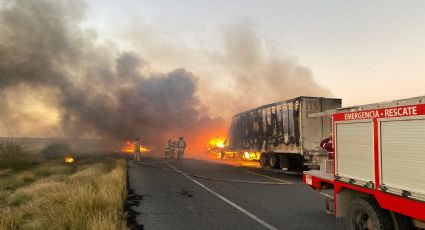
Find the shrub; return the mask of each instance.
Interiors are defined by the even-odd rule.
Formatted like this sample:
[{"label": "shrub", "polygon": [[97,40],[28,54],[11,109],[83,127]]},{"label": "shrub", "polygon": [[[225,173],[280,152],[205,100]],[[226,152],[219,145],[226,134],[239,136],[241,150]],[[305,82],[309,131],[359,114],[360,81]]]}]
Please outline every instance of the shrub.
[{"label": "shrub", "polygon": [[68,144],[64,143],[56,142],[58,143],[53,143],[48,145],[44,148],[41,151],[41,152],[45,157],[47,159],[54,159],[63,158],[67,155],[70,154],[71,150],[70,146]]},{"label": "shrub", "polygon": [[0,168],[7,168],[18,169],[25,168],[34,164],[37,163],[37,159],[35,155],[30,153],[20,145],[16,143],[8,141],[4,142],[0,142]]}]

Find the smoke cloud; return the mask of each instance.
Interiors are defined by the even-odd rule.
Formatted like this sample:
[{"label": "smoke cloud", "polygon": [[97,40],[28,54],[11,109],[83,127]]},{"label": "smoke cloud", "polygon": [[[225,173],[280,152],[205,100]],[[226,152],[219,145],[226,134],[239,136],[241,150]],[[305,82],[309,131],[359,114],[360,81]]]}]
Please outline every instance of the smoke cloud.
[{"label": "smoke cloud", "polygon": [[[216,95],[213,100],[219,101],[223,112],[223,107],[232,113],[245,110],[278,101],[292,98],[300,96],[320,96],[322,97],[331,96],[330,91],[317,83],[314,79],[310,70],[306,67],[299,64],[293,58],[287,57],[281,53],[277,45],[262,38],[253,30],[253,26],[248,21],[244,21],[227,26],[222,29],[222,48],[220,51],[210,55],[211,60],[222,68],[224,73],[227,77],[227,86],[222,88],[221,93],[213,92],[209,92]],[[212,105],[217,104],[212,101],[207,102]],[[202,87],[207,90],[209,87]]]},{"label": "smoke cloud", "polygon": [[[80,27],[86,16],[86,5],[81,1],[50,0],[30,1],[3,1],[0,5],[0,107],[0,135],[15,136],[35,136],[98,137],[121,143],[126,140],[140,137],[143,143],[157,149],[162,148],[167,139],[184,135],[193,151],[205,144],[209,137],[226,135],[225,122],[232,114],[267,103],[302,95],[329,96],[329,92],[315,82],[309,69],[286,57],[259,37],[248,23],[241,23],[222,29],[222,44],[215,51],[178,48],[178,55],[173,55],[172,45],[167,45],[167,50],[161,48],[161,41],[153,42],[145,38],[138,46],[142,46],[143,55],[135,51],[121,51],[111,42],[100,40],[94,31]],[[156,71],[148,60],[156,61],[150,50],[163,57],[180,57],[181,67],[167,71]],[[197,77],[189,69],[206,74]],[[133,42],[138,35],[133,31]],[[201,64],[195,60],[203,60]]]},{"label": "smoke cloud", "polygon": [[60,125],[62,134],[69,137],[94,136],[121,141],[141,137],[142,142],[153,147],[163,146],[166,139],[180,135],[192,138],[207,126],[223,127],[224,123],[221,118],[212,118],[202,112],[202,105],[197,95],[198,79],[190,72],[181,68],[164,73],[152,72],[148,62],[134,52],[120,52],[106,45],[99,44],[93,32],[82,30],[79,24],[84,17],[84,3],[76,1],[41,0],[36,2],[30,1],[11,1],[0,11],[0,91],[1,95],[0,102],[4,109],[0,116],[2,127],[25,133],[38,133],[33,130],[41,127],[19,127],[19,124],[28,124],[34,122],[29,113],[24,114],[19,108],[25,107],[37,109],[17,99],[32,95],[46,94],[33,100],[41,99],[44,104],[54,108],[52,112],[58,112],[57,121]]},{"label": "smoke cloud", "polygon": [[332,96],[331,92],[314,80],[311,70],[286,53],[284,47],[278,41],[270,40],[255,30],[256,26],[248,19],[229,23],[218,27],[208,39],[203,36],[196,37],[198,34],[193,37],[185,35],[182,39],[173,31],[162,30],[159,26],[144,23],[130,24],[123,34],[121,40],[130,42],[131,46],[143,53],[148,60],[155,60],[155,64],[164,68],[169,68],[176,65],[185,67],[200,76],[199,84],[200,100],[209,106],[210,114],[223,116],[228,122],[233,114],[262,105],[299,96]]}]

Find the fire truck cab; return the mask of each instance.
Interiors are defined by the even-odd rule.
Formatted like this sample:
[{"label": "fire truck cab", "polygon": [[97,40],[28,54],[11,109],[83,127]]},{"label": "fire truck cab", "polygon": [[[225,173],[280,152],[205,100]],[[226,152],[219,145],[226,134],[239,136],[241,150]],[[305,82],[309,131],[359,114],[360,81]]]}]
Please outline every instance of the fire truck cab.
[{"label": "fire truck cab", "polygon": [[304,183],[317,190],[326,197],[326,212],[334,214],[336,218],[344,217],[347,229],[410,229],[414,227],[425,228],[425,176],[424,172],[425,162],[425,96],[401,100],[333,110],[318,114],[312,114],[311,117],[320,116],[331,116],[332,122],[335,153],[335,160],[329,160],[330,164],[325,165],[319,170],[305,171],[303,177]]}]

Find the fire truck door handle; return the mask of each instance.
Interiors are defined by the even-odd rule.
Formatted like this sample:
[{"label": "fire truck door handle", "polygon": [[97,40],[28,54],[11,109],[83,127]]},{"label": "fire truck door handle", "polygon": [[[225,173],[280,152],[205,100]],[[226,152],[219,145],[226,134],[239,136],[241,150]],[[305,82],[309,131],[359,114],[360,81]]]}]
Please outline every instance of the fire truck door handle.
[{"label": "fire truck door handle", "polygon": [[409,191],[405,190],[402,190],[402,194],[400,194],[404,197],[408,197],[412,195]]},{"label": "fire truck door handle", "polygon": [[367,182],[364,186],[365,188],[369,188],[373,189],[374,187],[374,183],[371,181]]}]

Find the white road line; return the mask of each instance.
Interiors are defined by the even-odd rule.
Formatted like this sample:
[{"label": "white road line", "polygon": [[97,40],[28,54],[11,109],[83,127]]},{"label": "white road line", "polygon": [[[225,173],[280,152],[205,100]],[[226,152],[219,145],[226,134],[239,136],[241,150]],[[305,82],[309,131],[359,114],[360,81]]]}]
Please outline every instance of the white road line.
[{"label": "white road line", "polygon": [[262,174],[253,172],[251,171],[245,170],[245,172],[250,173],[256,175],[263,176],[263,177],[271,179],[277,181],[289,184],[293,184],[293,183],[286,180],[276,178]]},{"label": "white road line", "polygon": [[[183,174],[181,174],[190,180],[206,190],[219,198],[224,201],[238,210],[242,212],[249,217],[262,225],[266,228],[272,230],[276,230],[278,229],[253,214],[234,203],[216,192],[212,190],[206,186],[194,179],[187,175]],[[179,172],[184,173],[172,165],[167,162],[163,162],[166,164],[170,167]]]}]

